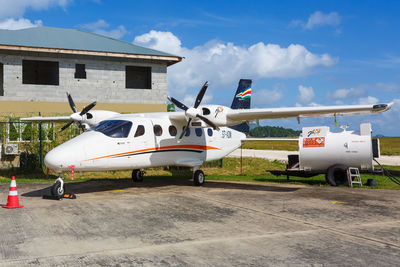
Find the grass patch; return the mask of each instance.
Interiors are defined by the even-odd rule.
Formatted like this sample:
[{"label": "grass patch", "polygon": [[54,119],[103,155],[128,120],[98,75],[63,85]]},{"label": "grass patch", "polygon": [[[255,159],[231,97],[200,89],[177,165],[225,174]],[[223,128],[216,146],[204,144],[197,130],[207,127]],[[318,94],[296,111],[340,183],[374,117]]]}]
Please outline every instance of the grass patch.
[{"label": "grass patch", "polygon": [[[279,150],[298,151],[298,141],[247,141],[243,144],[242,148],[246,149],[267,150]],[[382,155],[400,155],[400,137],[382,137],[384,138],[379,138],[380,142],[380,149]]]},{"label": "grass patch", "polygon": [[246,149],[267,150],[283,150],[294,151],[298,151],[298,142],[296,141],[247,141],[243,144],[242,148]]},{"label": "grass patch", "polygon": [[385,137],[383,138],[379,138],[380,142],[381,154],[384,155],[400,155],[400,137]]}]

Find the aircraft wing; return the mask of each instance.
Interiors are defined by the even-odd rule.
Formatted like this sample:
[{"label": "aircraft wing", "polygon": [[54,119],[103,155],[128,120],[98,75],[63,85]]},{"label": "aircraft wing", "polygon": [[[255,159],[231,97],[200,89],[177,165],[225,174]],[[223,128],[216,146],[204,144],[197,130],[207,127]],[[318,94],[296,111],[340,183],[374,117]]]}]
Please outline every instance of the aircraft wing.
[{"label": "aircraft wing", "polygon": [[38,117],[22,118],[21,117],[20,121],[27,121],[36,122],[53,121],[57,121],[66,122],[74,120],[69,116],[60,116],[50,117],[46,117],[36,116]]},{"label": "aircraft wing", "polygon": [[352,115],[372,114],[387,111],[392,107],[393,103],[387,104],[365,105],[354,105],[332,106],[303,107],[274,108],[231,110],[225,115],[229,121],[249,121],[269,119],[292,118],[317,117],[343,116]]}]

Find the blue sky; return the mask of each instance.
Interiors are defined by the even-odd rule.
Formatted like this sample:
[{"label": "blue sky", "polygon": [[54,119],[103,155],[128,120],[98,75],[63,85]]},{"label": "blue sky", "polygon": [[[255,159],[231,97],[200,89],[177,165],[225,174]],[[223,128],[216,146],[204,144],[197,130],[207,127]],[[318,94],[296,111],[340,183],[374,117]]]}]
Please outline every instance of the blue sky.
[{"label": "blue sky", "polygon": [[[185,57],[184,61],[169,68],[168,93],[190,105],[202,84],[207,80],[210,84],[205,101],[229,106],[239,78],[253,78],[253,107],[265,107],[358,104],[385,102],[396,102],[391,111],[379,115],[357,116],[338,118],[338,124],[348,124],[353,129],[358,129],[360,122],[372,122],[374,133],[390,136],[400,136],[400,42],[400,1],[202,1],[156,1],[56,0],[16,1],[0,0],[0,29],[15,29],[42,25],[53,27],[76,28],[98,33],[141,45],[158,49]],[[262,121],[262,124],[283,126],[299,129],[304,126],[328,125],[334,128],[333,119],[304,119],[299,125],[295,119]]]}]

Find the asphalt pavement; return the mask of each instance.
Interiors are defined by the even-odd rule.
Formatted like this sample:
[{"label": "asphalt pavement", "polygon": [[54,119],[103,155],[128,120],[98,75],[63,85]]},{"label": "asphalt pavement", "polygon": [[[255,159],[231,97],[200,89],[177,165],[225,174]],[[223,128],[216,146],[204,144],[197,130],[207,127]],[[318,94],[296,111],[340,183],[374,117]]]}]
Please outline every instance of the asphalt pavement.
[{"label": "asphalt pavement", "polygon": [[[43,194],[48,194],[51,183],[18,183],[19,199],[24,208],[12,210],[0,209],[0,266],[13,266],[39,265],[48,266],[204,266],[241,266],[246,265],[269,266],[308,265],[346,266],[400,266],[400,191],[362,189],[342,187],[316,187],[295,185],[209,181],[202,187],[195,187],[190,180],[182,179],[145,178],[144,183],[134,184],[128,179],[67,183],[67,191],[77,194],[77,199],[51,200],[42,199]],[[0,188],[0,202],[6,203],[9,185],[2,184]]]}]

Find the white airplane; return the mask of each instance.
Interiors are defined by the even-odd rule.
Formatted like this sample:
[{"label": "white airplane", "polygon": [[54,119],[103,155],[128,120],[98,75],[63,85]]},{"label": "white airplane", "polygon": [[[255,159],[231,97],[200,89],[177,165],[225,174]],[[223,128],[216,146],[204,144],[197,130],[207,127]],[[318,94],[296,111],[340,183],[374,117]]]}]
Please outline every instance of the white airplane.
[{"label": "white airplane", "polygon": [[[46,154],[44,161],[46,166],[60,174],[52,188],[52,194],[58,196],[65,194],[62,173],[69,171],[72,165],[76,171],[91,171],[132,170],[132,181],[143,181],[144,168],[167,166],[185,166],[193,168],[194,185],[202,185],[206,178],[200,167],[204,162],[221,159],[239,147],[246,138],[246,134],[227,126],[232,126],[255,120],[287,118],[319,117],[352,115],[380,113],[389,110],[393,104],[334,106],[302,107],[249,109],[251,92],[251,80],[241,80],[231,108],[219,105],[200,105],[202,99],[208,86],[207,81],[198,94],[194,106],[190,108],[170,96],[170,101],[185,112],[170,112],[127,114],[112,114],[104,110],[105,117],[100,113],[90,112],[97,117],[87,118],[89,108],[85,108],[81,113],[76,113],[76,108],[72,108],[75,112],[68,120],[91,126],[90,130],[58,146]],[[24,119],[36,121],[51,119],[39,117]],[[94,119],[101,122],[94,126],[90,121]],[[71,106],[72,98],[69,97]]]}]

